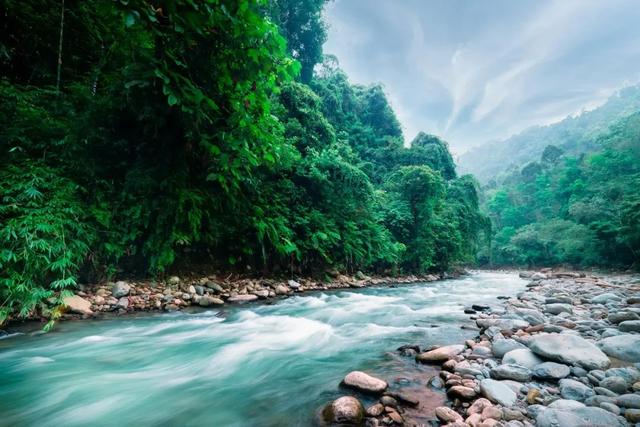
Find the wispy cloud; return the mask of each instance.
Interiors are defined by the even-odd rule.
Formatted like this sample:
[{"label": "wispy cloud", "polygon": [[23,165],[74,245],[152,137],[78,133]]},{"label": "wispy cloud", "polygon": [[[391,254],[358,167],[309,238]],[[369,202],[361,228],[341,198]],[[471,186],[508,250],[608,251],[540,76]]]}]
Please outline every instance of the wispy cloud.
[{"label": "wispy cloud", "polygon": [[330,26],[329,38],[324,51],[337,55],[342,66],[356,83],[383,82],[409,140],[420,130],[440,134],[450,141],[454,151],[461,152],[486,140],[506,137],[533,124],[545,124],[597,105],[619,87],[639,80],[640,71],[640,9],[636,0],[526,0],[515,2],[508,0],[475,1],[453,0],[435,0],[427,2],[419,0],[337,0],[328,7],[326,15]]}]

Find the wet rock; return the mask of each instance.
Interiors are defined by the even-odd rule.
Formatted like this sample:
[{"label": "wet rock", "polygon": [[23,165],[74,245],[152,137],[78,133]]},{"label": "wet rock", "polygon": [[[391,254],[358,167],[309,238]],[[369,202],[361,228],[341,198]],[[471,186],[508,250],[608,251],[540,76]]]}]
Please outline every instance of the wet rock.
[{"label": "wet rock", "polygon": [[627,408],[640,409],[640,394],[625,394],[617,397],[616,400],[616,404],[623,407]]},{"label": "wet rock", "polygon": [[536,378],[547,380],[558,380],[569,376],[571,371],[569,367],[566,365],[553,362],[546,362],[536,365],[532,371],[532,375]]},{"label": "wet rock", "polygon": [[380,402],[386,407],[390,407],[395,408],[399,405],[398,404],[397,400],[393,397],[388,395],[385,395],[380,398]]},{"label": "wet rock", "polygon": [[621,332],[640,332],[640,320],[629,320],[619,323],[618,327]]},{"label": "wet rock", "polygon": [[490,370],[491,377],[496,379],[503,380],[507,379],[521,382],[525,382],[531,380],[531,370],[523,366],[515,364],[504,364],[494,368]]},{"label": "wet rock", "polygon": [[261,290],[254,291],[253,294],[257,296],[257,297],[261,299],[265,299],[269,297],[269,291],[265,289],[261,289]]},{"label": "wet rock", "polygon": [[557,409],[549,408],[541,410],[536,417],[536,427],[582,427],[589,426],[626,427],[626,423],[619,417],[612,413],[600,408],[585,406],[571,409]]},{"label": "wet rock", "polygon": [[561,396],[565,399],[575,400],[582,402],[589,397],[590,397],[596,394],[591,388],[580,382],[575,380],[569,379],[562,379],[559,384],[560,392]]},{"label": "wet rock", "polygon": [[419,352],[420,354],[420,347],[417,345],[404,345],[397,348],[397,350],[400,354],[404,356],[411,357],[416,356]]},{"label": "wet rock", "polygon": [[452,409],[447,407],[442,406],[435,409],[435,414],[438,419],[444,423],[461,422],[463,421],[463,417]]},{"label": "wet rock", "polygon": [[486,311],[490,310],[490,306],[486,305],[474,304],[472,304],[471,308],[476,311]]},{"label": "wet rock", "polygon": [[375,394],[379,394],[385,391],[388,386],[387,382],[360,371],[353,371],[346,375],[342,382],[346,386],[363,392]]},{"label": "wet rock", "polygon": [[237,303],[242,303],[254,301],[258,299],[258,295],[248,294],[238,294],[240,295],[235,295],[228,298],[227,300],[228,302]]},{"label": "wet rock", "polygon": [[492,351],[495,357],[501,358],[508,352],[512,350],[519,349],[526,349],[526,346],[512,339],[504,339],[500,340],[496,340],[492,342]]},{"label": "wet rock", "polygon": [[513,350],[505,354],[502,361],[506,364],[514,364],[526,367],[527,368],[531,369],[540,364],[544,361],[538,357],[531,350],[524,348],[526,349],[519,349]]},{"label": "wet rock", "polygon": [[484,379],[480,381],[480,388],[482,395],[491,401],[505,406],[512,406],[515,402],[517,397],[514,391],[508,386],[499,381],[491,379]]},{"label": "wet rock", "polygon": [[640,362],[640,335],[630,334],[625,334],[606,338],[598,342],[598,346],[608,355],[621,360],[631,362]]},{"label": "wet rock", "polygon": [[576,335],[566,334],[543,334],[533,337],[529,343],[529,348],[538,355],[553,361],[574,365],[578,365],[586,369],[606,369],[610,364],[610,360],[597,346]]},{"label": "wet rock", "polygon": [[335,400],[324,408],[322,415],[325,422],[329,424],[354,425],[361,425],[363,421],[365,412],[363,407],[359,400],[351,396],[344,396]]},{"label": "wet rock", "polygon": [[63,304],[70,312],[85,315],[91,315],[94,313],[91,309],[91,303],[87,300],[77,295],[66,297],[63,300]]},{"label": "wet rock", "polygon": [[459,354],[463,352],[465,347],[464,345],[448,345],[450,346],[445,346],[429,351],[420,354],[416,356],[416,361],[423,363],[434,363],[443,362],[450,359]]},{"label": "wet rock", "polygon": [[119,281],[115,283],[114,283],[111,288],[111,292],[113,297],[118,298],[129,295],[131,289],[130,285],[123,281]]}]

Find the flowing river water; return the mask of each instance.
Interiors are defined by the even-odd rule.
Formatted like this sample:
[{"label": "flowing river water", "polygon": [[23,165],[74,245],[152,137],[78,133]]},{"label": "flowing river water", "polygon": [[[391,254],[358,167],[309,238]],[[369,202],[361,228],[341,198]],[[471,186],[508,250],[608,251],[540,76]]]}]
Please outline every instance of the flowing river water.
[{"label": "flowing river water", "polygon": [[477,333],[460,327],[471,323],[462,308],[473,303],[498,305],[497,296],[514,296],[527,283],[512,273],[479,272],[460,279],[394,287],[380,287],[303,294],[267,304],[233,305],[220,310],[121,317],[113,320],[62,322],[49,334],[29,334],[0,340],[0,426],[213,426],[237,426],[266,427],[311,425],[314,413],[325,403],[347,392],[338,386],[344,375],[353,370],[363,370],[388,380],[394,388],[427,390],[426,381],[434,368],[416,365],[412,358],[401,357],[393,350],[404,344],[430,345],[460,343]]}]

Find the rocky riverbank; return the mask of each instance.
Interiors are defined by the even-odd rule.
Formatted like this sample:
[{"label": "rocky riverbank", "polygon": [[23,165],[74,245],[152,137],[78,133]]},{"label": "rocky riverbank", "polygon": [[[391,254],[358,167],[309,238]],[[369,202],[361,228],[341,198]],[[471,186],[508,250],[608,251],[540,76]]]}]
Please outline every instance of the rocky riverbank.
[{"label": "rocky riverbank", "polygon": [[[454,427],[537,427],[640,426],[640,277],[631,275],[602,277],[577,273],[542,271],[535,273],[522,273],[521,277],[531,279],[526,290],[494,307],[478,305],[467,308],[478,328],[477,338],[456,345],[421,347],[414,345],[404,346],[397,350],[416,361],[441,367],[441,371],[429,382],[429,387],[447,393],[447,406],[436,407],[433,424]],[[353,390],[353,394],[341,397],[326,405],[318,417],[321,425],[364,425],[370,427],[385,425],[417,425],[408,414],[417,407],[423,408],[422,402],[403,396],[402,392],[389,392],[387,382],[355,370],[344,378],[342,385]],[[378,395],[378,401],[365,408],[359,397]]]},{"label": "rocky riverbank", "polygon": [[[224,277],[215,275],[191,278],[170,277],[165,280],[153,281],[124,281],[108,282],[97,284],[81,285],[74,295],[64,299],[61,319],[75,319],[119,315],[130,313],[160,311],[175,311],[195,307],[221,307],[227,304],[242,303],[288,296],[301,292],[363,287],[384,284],[392,285],[434,281],[460,275],[460,273],[450,273],[439,275],[414,275],[398,277],[368,276],[359,271],[351,277],[334,271],[330,276],[329,280],[321,281],[311,278],[298,278],[294,280],[286,280]],[[31,320],[45,319],[47,313],[32,313]]]}]

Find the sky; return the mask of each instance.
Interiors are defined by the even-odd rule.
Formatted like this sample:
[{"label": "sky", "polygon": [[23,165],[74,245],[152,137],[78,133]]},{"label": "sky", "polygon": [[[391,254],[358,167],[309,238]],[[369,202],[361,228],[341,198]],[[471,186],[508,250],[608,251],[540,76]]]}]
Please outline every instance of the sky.
[{"label": "sky", "polygon": [[436,134],[448,141],[453,152],[459,154],[482,142],[506,138],[533,125],[545,125],[600,105],[619,88],[640,82],[640,0],[334,0],[326,6],[325,17],[329,27],[324,53],[335,55],[353,83],[363,84],[382,83],[403,128],[405,139],[409,141],[420,131]]}]

